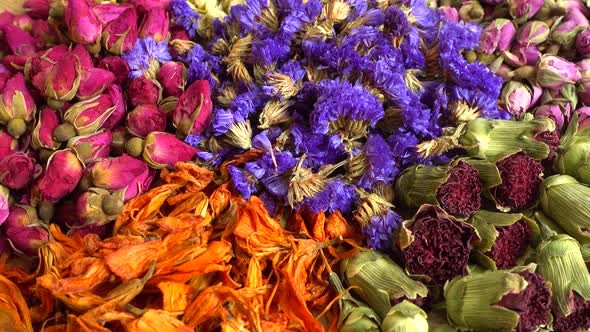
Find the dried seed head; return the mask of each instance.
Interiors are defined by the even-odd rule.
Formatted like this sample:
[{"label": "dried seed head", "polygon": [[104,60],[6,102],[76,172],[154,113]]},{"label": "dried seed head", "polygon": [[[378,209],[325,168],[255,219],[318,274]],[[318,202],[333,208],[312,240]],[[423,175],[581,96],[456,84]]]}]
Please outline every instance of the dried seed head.
[{"label": "dried seed head", "polygon": [[288,99],[296,95],[301,87],[301,82],[294,81],[290,76],[276,72],[272,72],[267,75],[266,79],[266,83],[274,88],[279,95],[285,99]]},{"label": "dried seed head", "polygon": [[407,69],[405,74],[404,79],[406,85],[412,92],[416,92],[420,91],[424,89],[424,87],[422,83],[417,77],[417,75],[421,73],[421,69]]},{"label": "dried seed head", "polygon": [[362,151],[356,155],[352,156],[348,161],[348,175],[352,180],[357,180],[367,171],[368,165],[368,161],[365,153]]},{"label": "dried seed head", "polygon": [[479,107],[475,107],[470,105],[466,102],[462,100],[453,102],[449,105],[452,115],[452,119],[457,123],[468,122],[479,117],[481,113]]},{"label": "dried seed head", "polygon": [[368,225],[372,217],[384,214],[388,211],[389,208],[393,208],[394,206],[386,200],[377,194],[373,193],[368,193],[359,189],[355,189],[361,198],[361,202],[358,207],[354,214],[354,219],[363,227]]},{"label": "dried seed head", "polygon": [[258,129],[266,129],[273,126],[290,121],[291,117],[288,111],[289,104],[287,100],[281,101],[274,99],[266,104],[263,109],[259,117],[260,126],[259,124]]},{"label": "dried seed head", "polygon": [[226,86],[217,97],[217,100],[220,105],[227,108],[231,103],[233,101],[237,94],[235,88],[232,86]]},{"label": "dried seed head", "polygon": [[246,150],[250,149],[251,147],[252,130],[249,122],[248,121],[244,122],[234,122],[230,127],[226,135],[226,139],[227,143],[239,148]]},{"label": "dried seed head", "polygon": [[338,0],[330,0],[324,8],[324,15],[328,20],[332,20],[337,22],[345,20],[349,16],[351,9],[350,5],[344,1]]},{"label": "dried seed head", "polygon": [[392,134],[396,129],[401,127],[404,122],[401,108],[394,107],[390,107],[384,110],[384,115],[383,119],[378,122],[378,127],[387,133]]},{"label": "dried seed head", "polygon": [[218,38],[213,44],[211,48],[213,54],[220,56],[222,55],[226,56],[228,55],[230,51],[230,47],[228,43],[225,39],[221,38]]}]

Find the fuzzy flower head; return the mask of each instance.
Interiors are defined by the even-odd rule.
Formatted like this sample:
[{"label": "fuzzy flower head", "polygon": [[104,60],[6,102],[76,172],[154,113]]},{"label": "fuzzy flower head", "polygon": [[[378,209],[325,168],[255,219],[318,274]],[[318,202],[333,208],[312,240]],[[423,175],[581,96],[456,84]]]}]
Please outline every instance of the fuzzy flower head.
[{"label": "fuzzy flower head", "polygon": [[325,189],[313,197],[305,200],[303,203],[308,206],[313,212],[318,213],[321,211],[326,211],[332,213],[339,211],[344,214],[347,214],[351,212],[353,207],[353,203],[358,199],[358,195],[355,190],[353,185],[344,183],[341,179],[338,178],[326,183]]},{"label": "fuzzy flower head", "polygon": [[401,217],[391,209],[388,209],[386,213],[372,217],[367,225],[362,230],[363,235],[365,236],[368,247],[374,250],[387,251],[392,247],[392,237],[395,230],[398,229],[402,221]]},{"label": "fuzzy flower head", "polygon": [[168,49],[168,44],[165,42],[156,42],[151,36],[143,39],[139,39],[133,48],[127,53],[122,56],[122,57],[128,64],[131,70],[130,77],[135,78],[142,76],[148,71],[153,71],[153,76],[155,79],[155,73],[159,67],[159,64],[173,60]]},{"label": "fuzzy flower head", "polygon": [[369,189],[377,182],[387,183],[392,181],[399,171],[396,166],[393,153],[383,137],[379,135],[371,135],[367,140],[362,151],[350,159],[349,166],[349,176],[358,179],[357,185],[364,189]]},{"label": "fuzzy flower head", "polygon": [[191,39],[195,37],[197,33],[198,25],[200,16],[194,9],[190,7],[187,1],[183,0],[171,0],[168,9],[172,13],[173,17],[172,21],[177,25],[183,28],[188,34]]}]

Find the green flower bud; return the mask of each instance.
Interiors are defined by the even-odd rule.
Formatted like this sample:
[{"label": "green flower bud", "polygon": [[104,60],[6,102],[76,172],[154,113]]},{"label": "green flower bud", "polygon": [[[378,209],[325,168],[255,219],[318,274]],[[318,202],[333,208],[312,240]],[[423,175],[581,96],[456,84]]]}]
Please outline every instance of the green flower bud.
[{"label": "green flower bud", "polygon": [[429,332],[429,327],[426,313],[419,307],[412,303],[407,301],[404,301],[391,308],[385,317],[381,326],[381,330],[384,332]]},{"label": "green flower bud", "polygon": [[[349,332],[362,331],[379,332],[379,325],[381,324],[381,320],[374,311],[365,304],[355,299],[348,293],[344,293],[339,300],[340,314],[338,322],[339,331],[343,332],[344,331]],[[330,281],[335,290],[340,294],[344,292],[345,290],[338,276],[335,272],[330,272]]]},{"label": "green flower bud", "polygon": [[582,183],[590,185],[590,136],[589,132],[578,133],[578,113],[574,112],[566,132],[561,139],[562,143],[558,151],[557,157],[554,162],[554,169],[560,174],[570,175]]},{"label": "green flower bud", "polygon": [[402,298],[413,300],[419,297],[424,297],[428,294],[428,290],[424,284],[409,277],[402,267],[398,265],[392,260],[384,254],[374,251],[364,251],[352,258],[348,258],[342,261],[341,266],[341,274],[343,278],[349,285],[359,287],[352,291],[365,301],[381,317],[385,317],[392,306],[391,301]]},{"label": "green flower bud", "polygon": [[544,213],[551,218],[570,235],[582,243],[590,243],[590,235],[587,231],[590,227],[590,188],[568,175],[555,175],[547,178],[541,183],[539,199],[541,207]]}]

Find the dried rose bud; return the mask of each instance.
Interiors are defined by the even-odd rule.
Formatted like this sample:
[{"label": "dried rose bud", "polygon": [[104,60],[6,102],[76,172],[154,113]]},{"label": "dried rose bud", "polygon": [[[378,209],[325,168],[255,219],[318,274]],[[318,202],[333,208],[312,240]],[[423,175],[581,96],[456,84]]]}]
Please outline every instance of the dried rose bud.
[{"label": "dried rose bud", "polygon": [[34,55],[36,51],[34,38],[29,33],[24,31],[18,27],[13,25],[2,25],[0,28],[0,34],[2,34],[5,39],[8,46],[12,52],[12,55],[29,57]]},{"label": "dried rose bud", "polygon": [[539,193],[539,186],[542,180],[543,168],[540,162],[532,158],[525,153],[519,152],[503,159],[497,162],[496,166],[500,175],[502,183],[490,190],[496,202],[498,208],[502,210],[517,209],[526,209],[532,207],[537,201]]},{"label": "dried rose bud", "polygon": [[44,172],[36,183],[33,189],[33,198],[37,201],[51,202],[55,203],[73,191],[77,185],[82,176],[83,170],[83,165],[78,158],[75,152],[71,148],[54,152],[48,161]]},{"label": "dried rose bud", "polygon": [[527,21],[534,16],[541,8],[544,4],[545,0],[508,0],[509,12],[511,16],[515,19],[515,23],[523,23]]},{"label": "dried rose bud", "polygon": [[128,113],[126,122],[127,128],[132,135],[144,138],[150,133],[156,131],[165,131],[166,127],[166,114],[155,106],[153,105],[139,105],[132,111]]},{"label": "dried rose bud", "polygon": [[17,152],[19,147],[18,145],[18,141],[13,137],[9,134],[3,131],[0,131],[0,159],[2,159],[9,155]]},{"label": "dried rose bud", "polygon": [[139,38],[151,37],[157,42],[161,41],[168,35],[169,25],[169,16],[167,12],[164,7],[155,7],[149,10],[148,10],[143,19],[139,28]]},{"label": "dried rose bud", "polygon": [[33,159],[27,155],[19,152],[10,155],[0,160],[0,182],[11,189],[20,190],[29,184],[38,174],[40,170],[36,168],[36,165]]},{"label": "dried rose bud", "polygon": [[542,53],[538,50],[537,45],[533,44],[529,46],[523,45],[515,45],[511,51],[512,52],[504,51],[502,54],[506,63],[512,67],[531,66],[537,65],[536,64]]},{"label": "dried rose bud", "polygon": [[5,65],[1,64],[0,65],[0,92],[4,87],[5,85],[7,80],[12,76],[10,71],[9,70]]},{"label": "dried rose bud", "polygon": [[576,112],[578,116],[578,125],[579,123],[578,131],[580,131],[581,132],[590,127],[590,107],[582,107],[578,109],[577,108]]},{"label": "dried rose bud", "polygon": [[103,128],[112,129],[119,125],[124,120],[126,110],[126,106],[124,98],[122,92],[121,87],[117,85],[112,85],[106,89],[105,93],[110,97],[111,101],[115,107],[113,112],[103,125]]},{"label": "dried rose bud", "polygon": [[578,25],[577,21],[571,20],[565,20],[560,22],[556,27],[552,28],[551,35],[551,41],[567,49],[572,49],[576,42],[576,37],[579,33],[585,27]]},{"label": "dried rose bud", "polygon": [[94,97],[102,93],[105,89],[113,84],[115,80],[115,75],[111,72],[107,70],[98,68],[91,68],[83,70],[80,85],[76,95],[80,99],[85,99],[89,98]]},{"label": "dried rose bud", "polygon": [[449,22],[456,23],[459,21],[459,15],[458,11],[454,7],[446,6],[441,6],[439,7],[438,8],[439,12],[441,12],[442,16],[448,20]]},{"label": "dried rose bud", "polygon": [[145,104],[150,105],[157,105],[161,98],[162,92],[162,88],[157,81],[151,80],[144,76],[132,79],[129,85],[128,90],[128,95],[129,101],[131,106],[136,106]]},{"label": "dried rose bud", "polygon": [[[80,151],[86,157],[82,160],[86,165],[97,159],[108,157],[110,154],[110,146],[113,140],[113,134],[107,130],[103,130],[96,133],[84,136],[79,136],[72,138],[68,141],[67,148],[75,148],[81,158]],[[87,151],[81,151],[81,149],[89,150]],[[81,146],[83,144],[86,146]]]},{"label": "dried rose bud", "polygon": [[0,226],[5,222],[9,215],[9,193],[10,193],[9,189],[3,186],[0,186]]},{"label": "dried rose bud", "polygon": [[105,69],[111,72],[115,75],[115,79],[114,83],[123,86],[128,81],[130,70],[128,63],[120,57],[116,56],[106,57],[101,59],[98,65],[99,68]]},{"label": "dried rose bud", "polygon": [[132,6],[121,5],[120,7],[124,7],[126,8],[118,17],[107,24],[104,28],[102,34],[102,46],[111,53],[118,55],[128,52],[135,44],[138,38],[137,31],[137,25],[138,17],[135,8]]},{"label": "dried rose bud", "polygon": [[173,113],[173,121],[175,126],[179,131],[184,136],[201,134],[207,127],[211,119],[212,106],[209,82],[206,80],[197,80],[189,86],[187,90],[181,96]]},{"label": "dried rose bud", "polygon": [[69,53],[69,48],[65,45],[59,45],[37,53],[28,59],[24,69],[24,73],[27,78],[32,81],[34,86],[43,92],[45,88],[45,81],[48,74],[57,61],[59,61]]},{"label": "dried rose bud", "polygon": [[183,64],[178,62],[174,62],[170,61],[163,64],[158,72],[157,77],[158,81],[162,87],[165,94],[169,96],[173,96],[180,97],[183,93],[186,82],[187,71]]},{"label": "dried rose bud", "polygon": [[178,162],[185,162],[193,159],[199,150],[187,144],[180,140],[173,134],[162,132],[153,132],[146,136],[142,155],[144,160],[153,168],[159,169],[157,168],[173,167]]},{"label": "dried rose bud", "polygon": [[537,248],[536,260],[539,267],[539,272],[546,280],[552,284],[552,292],[553,326],[554,330],[559,332],[582,331],[590,328],[590,286],[590,274],[582,256],[579,243],[571,237],[565,234],[553,234],[550,238],[542,242]]},{"label": "dried rose bud", "polygon": [[567,116],[569,113],[564,107],[556,104],[547,104],[535,108],[533,112],[534,116],[537,118],[545,117],[550,119],[554,121],[560,131],[569,116]]},{"label": "dried rose bud", "polygon": [[523,264],[528,255],[534,248],[535,240],[539,235],[539,228],[535,222],[521,214],[514,214],[498,212],[494,212],[482,210],[477,212],[470,218],[469,223],[475,227],[481,237],[481,241],[476,244],[477,253],[475,256],[482,265],[490,269],[508,269],[513,268],[518,265]]},{"label": "dried rose bud", "polygon": [[517,81],[511,81],[504,85],[500,98],[501,104],[505,110],[517,118],[521,117],[523,114],[527,112],[532,102],[532,92],[530,88],[525,84]]},{"label": "dried rose bud", "polygon": [[536,78],[539,85],[545,88],[560,89],[568,84],[573,84],[579,81],[581,78],[580,72],[575,64],[563,58],[552,55],[542,55],[537,65],[537,74]]},{"label": "dried rose bud", "polygon": [[523,45],[528,47],[532,44],[536,45],[540,44],[544,42],[548,39],[550,33],[550,29],[546,22],[540,21],[529,21],[519,29],[517,39],[518,44]]},{"label": "dried rose bud", "polygon": [[82,193],[77,200],[76,209],[80,224],[76,226],[85,226],[92,225],[99,226],[104,225],[116,219],[116,218],[123,209],[124,205],[123,200],[123,196],[121,192],[116,192],[112,194],[107,190],[99,188],[91,188],[86,192]]},{"label": "dried rose bud", "polygon": [[483,30],[480,37],[480,48],[484,53],[491,54],[497,51],[505,51],[509,49],[516,35],[516,26],[510,21],[506,19],[495,19],[485,28]]},{"label": "dried rose bud", "polygon": [[479,1],[473,0],[468,0],[466,1],[462,1],[459,10],[459,16],[462,21],[471,22],[481,22],[484,17],[484,10]]},{"label": "dried rose bud", "polygon": [[129,2],[139,8],[141,11],[146,12],[154,8],[167,8],[170,2],[170,0],[131,0]]},{"label": "dried rose bud", "polygon": [[1,92],[0,105],[0,123],[7,125],[8,132],[14,137],[18,138],[26,132],[26,123],[33,121],[36,110],[36,104],[27,87],[22,73],[18,73],[7,81]]},{"label": "dried rose bud", "polygon": [[[42,93],[47,97],[57,101],[71,101],[75,96],[80,84],[82,76],[82,69],[79,57],[73,53],[69,53],[62,58],[51,68],[46,77]],[[62,104],[58,103],[59,108]]]},{"label": "dried rose bud", "polygon": [[127,201],[141,194],[147,190],[154,178],[154,171],[149,169],[147,165],[142,161],[127,155],[101,160],[94,163],[90,166],[88,170],[91,175],[94,187],[95,186],[112,192],[122,190],[124,194],[124,201]]},{"label": "dried rose bud", "polygon": [[33,18],[42,19],[46,19],[49,15],[49,0],[25,0],[23,7],[27,9],[27,14]]},{"label": "dried rose bud", "polygon": [[534,273],[536,265],[532,264],[510,270],[485,271],[473,271],[471,275],[455,278],[444,286],[444,294],[448,318],[452,325],[463,329],[479,331],[535,331],[549,323],[551,318],[550,309],[551,290],[550,285],[540,276]]},{"label": "dried rose bud", "polygon": [[65,10],[65,22],[68,28],[69,36],[74,42],[85,44],[91,44],[95,43],[101,34],[102,30],[102,25],[98,17],[93,10],[94,4],[88,0],[68,0]]},{"label": "dried rose bud", "polygon": [[590,24],[587,18],[588,14],[589,16],[588,8],[575,0],[571,1],[568,1],[568,10],[565,16],[565,20],[575,22],[578,26],[583,27],[587,26]]},{"label": "dried rose bud", "polygon": [[17,250],[29,256],[35,256],[37,253],[39,248],[46,244],[49,240],[49,234],[43,223],[37,217],[36,209],[30,206],[20,205],[15,205],[10,208],[10,213],[6,221],[6,234],[12,246]]},{"label": "dried rose bud", "polygon": [[586,56],[590,54],[590,29],[589,27],[585,27],[582,31],[577,34],[575,43],[577,53],[583,56]]},{"label": "dried rose bud", "polygon": [[123,12],[127,10],[130,6],[125,4],[121,5],[117,3],[109,2],[103,2],[93,7],[93,11],[97,16],[99,20],[103,23],[103,26],[115,20],[120,17]]},{"label": "dried rose bud", "polygon": [[436,204],[441,206],[445,210],[454,215],[468,216],[480,209],[481,205],[481,199],[480,197],[482,186],[478,171],[467,162],[459,159],[447,166],[433,166],[419,165],[408,168],[396,181],[396,198],[400,200],[404,206],[411,208],[417,208],[424,204]]},{"label": "dried rose bud", "polygon": [[467,263],[474,244],[479,238],[472,226],[456,219],[448,214],[438,206],[425,204],[421,206],[413,218],[404,222],[401,228],[399,238],[399,246],[405,263],[406,269],[410,274],[424,276],[435,284],[444,284],[444,282],[467,272]]},{"label": "dried rose bud", "polygon": [[42,20],[35,20],[33,23],[33,28],[32,32],[36,47],[39,49],[45,48],[50,45],[54,45],[59,43],[59,35],[54,25],[50,24],[48,21]]}]

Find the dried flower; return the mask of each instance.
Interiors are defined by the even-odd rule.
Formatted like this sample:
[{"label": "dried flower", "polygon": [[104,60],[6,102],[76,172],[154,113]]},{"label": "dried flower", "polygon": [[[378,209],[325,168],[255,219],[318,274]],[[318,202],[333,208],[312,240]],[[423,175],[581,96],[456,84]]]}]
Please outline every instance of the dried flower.
[{"label": "dried flower", "polygon": [[115,75],[111,71],[99,68],[88,68],[83,70],[80,85],[76,94],[77,98],[84,99],[89,98],[101,94],[105,89],[113,84],[115,80]]},{"label": "dried flower", "polygon": [[521,45],[528,47],[531,45],[536,45],[540,44],[544,42],[548,39],[550,33],[550,29],[546,22],[540,21],[530,21],[525,24],[519,29],[517,38],[517,42]]},{"label": "dried flower", "polygon": [[199,150],[177,139],[175,135],[163,132],[153,132],[146,136],[142,155],[144,160],[153,168],[158,168],[173,167],[178,162],[184,162],[192,160]]},{"label": "dried flower", "polygon": [[166,114],[156,106],[143,104],[136,107],[127,115],[126,125],[129,132],[133,135],[144,138],[151,132],[162,131],[166,130]]},{"label": "dried flower", "polygon": [[104,158],[110,156],[111,146],[113,142],[113,132],[104,129],[95,133],[87,135],[72,137],[67,143],[67,147],[75,149],[79,156],[86,165],[88,165],[92,162],[100,158]]},{"label": "dried flower", "polygon": [[23,153],[15,153],[0,159],[0,182],[11,189],[20,190],[27,186],[39,173],[40,169],[37,169],[35,162],[31,158],[31,157]]},{"label": "dried flower", "polygon": [[0,305],[0,309],[3,313],[2,318],[0,318],[0,329],[8,331],[17,331],[30,332],[34,331],[32,324],[29,308],[22,294],[17,285],[4,276],[0,274],[0,293],[3,294],[3,300]]},{"label": "dried flower", "polygon": [[102,25],[97,16],[93,10],[93,4],[87,0],[71,0],[73,1],[68,1],[65,10],[65,21],[68,28],[69,35],[72,40],[78,43],[87,44],[92,44],[96,42],[102,31]]},{"label": "dried flower", "polygon": [[128,80],[130,70],[129,66],[125,60],[120,57],[116,56],[106,57],[102,58],[98,64],[98,68],[101,68],[109,71],[115,75],[115,79],[114,83],[120,85],[124,85]]},{"label": "dried flower", "polygon": [[23,74],[17,73],[15,76],[7,80],[1,92],[0,105],[0,123],[6,125],[9,133],[15,138],[19,138],[26,130],[26,123],[32,121],[36,111],[35,101],[26,86]]},{"label": "dried flower", "polygon": [[153,38],[156,42],[160,42],[168,36],[169,22],[169,17],[167,12],[164,7],[157,6],[150,9],[146,12],[144,17],[140,25],[138,34],[140,38],[144,38],[149,37]]},{"label": "dried flower", "polygon": [[487,27],[482,30],[480,41],[480,48],[484,53],[491,54],[497,51],[505,51],[509,49],[516,35],[516,27],[510,20],[504,19],[496,19],[490,23]]},{"label": "dried flower", "polygon": [[57,202],[75,189],[82,176],[83,169],[83,165],[78,158],[75,152],[71,148],[54,152],[48,161],[44,172],[34,185],[33,192],[33,196],[38,200],[46,202]]},{"label": "dried flower", "polygon": [[11,207],[9,216],[6,220],[6,234],[12,246],[17,250],[29,256],[33,256],[37,254],[38,248],[46,244],[49,240],[49,234],[47,230],[37,217],[36,209],[30,206],[24,206],[16,205]]},{"label": "dried flower", "polygon": [[429,327],[426,313],[421,308],[410,302],[406,301],[402,301],[391,308],[384,318],[380,329],[385,332],[400,332],[404,331],[427,332],[429,331]]},{"label": "dried flower", "polygon": [[562,88],[568,84],[574,84],[580,80],[581,76],[580,72],[575,64],[561,57],[550,55],[542,55],[537,65],[537,72],[536,79],[539,85],[546,88],[557,89]]},{"label": "dried flower", "polygon": [[500,175],[502,183],[491,189],[492,194],[497,202],[497,205],[503,209],[526,209],[531,207],[536,203],[539,192],[539,188],[542,178],[543,167],[540,162],[532,158],[523,152],[520,152],[503,159],[497,162],[496,165]]},{"label": "dried flower", "polygon": [[123,191],[124,195],[124,201],[127,201],[145,192],[149,187],[154,177],[154,172],[150,170],[144,162],[124,154],[123,156],[101,160],[94,163],[87,169],[92,179],[93,186],[111,191]]},{"label": "dried flower", "polygon": [[179,98],[178,103],[172,115],[175,126],[179,131],[184,136],[201,134],[208,126],[211,119],[212,107],[211,95],[209,82],[205,80],[197,80],[190,85]]},{"label": "dried flower", "polygon": [[431,283],[442,284],[456,276],[462,275],[467,272],[467,265],[469,256],[478,237],[473,227],[452,217],[439,207],[425,204],[421,206],[413,218],[404,222],[400,231],[398,243],[404,260],[406,269],[410,274],[425,276]]},{"label": "dried flower", "polygon": [[170,61],[163,64],[158,72],[157,77],[158,81],[162,87],[165,94],[169,96],[174,96],[180,98],[184,90],[186,83],[187,75],[187,71],[182,63],[174,62]]},{"label": "dried flower", "polygon": [[128,88],[129,102],[131,106],[148,105],[157,105],[161,99],[162,95],[162,88],[157,81],[155,81],[144,76],[134,78],[131,80]]}]

